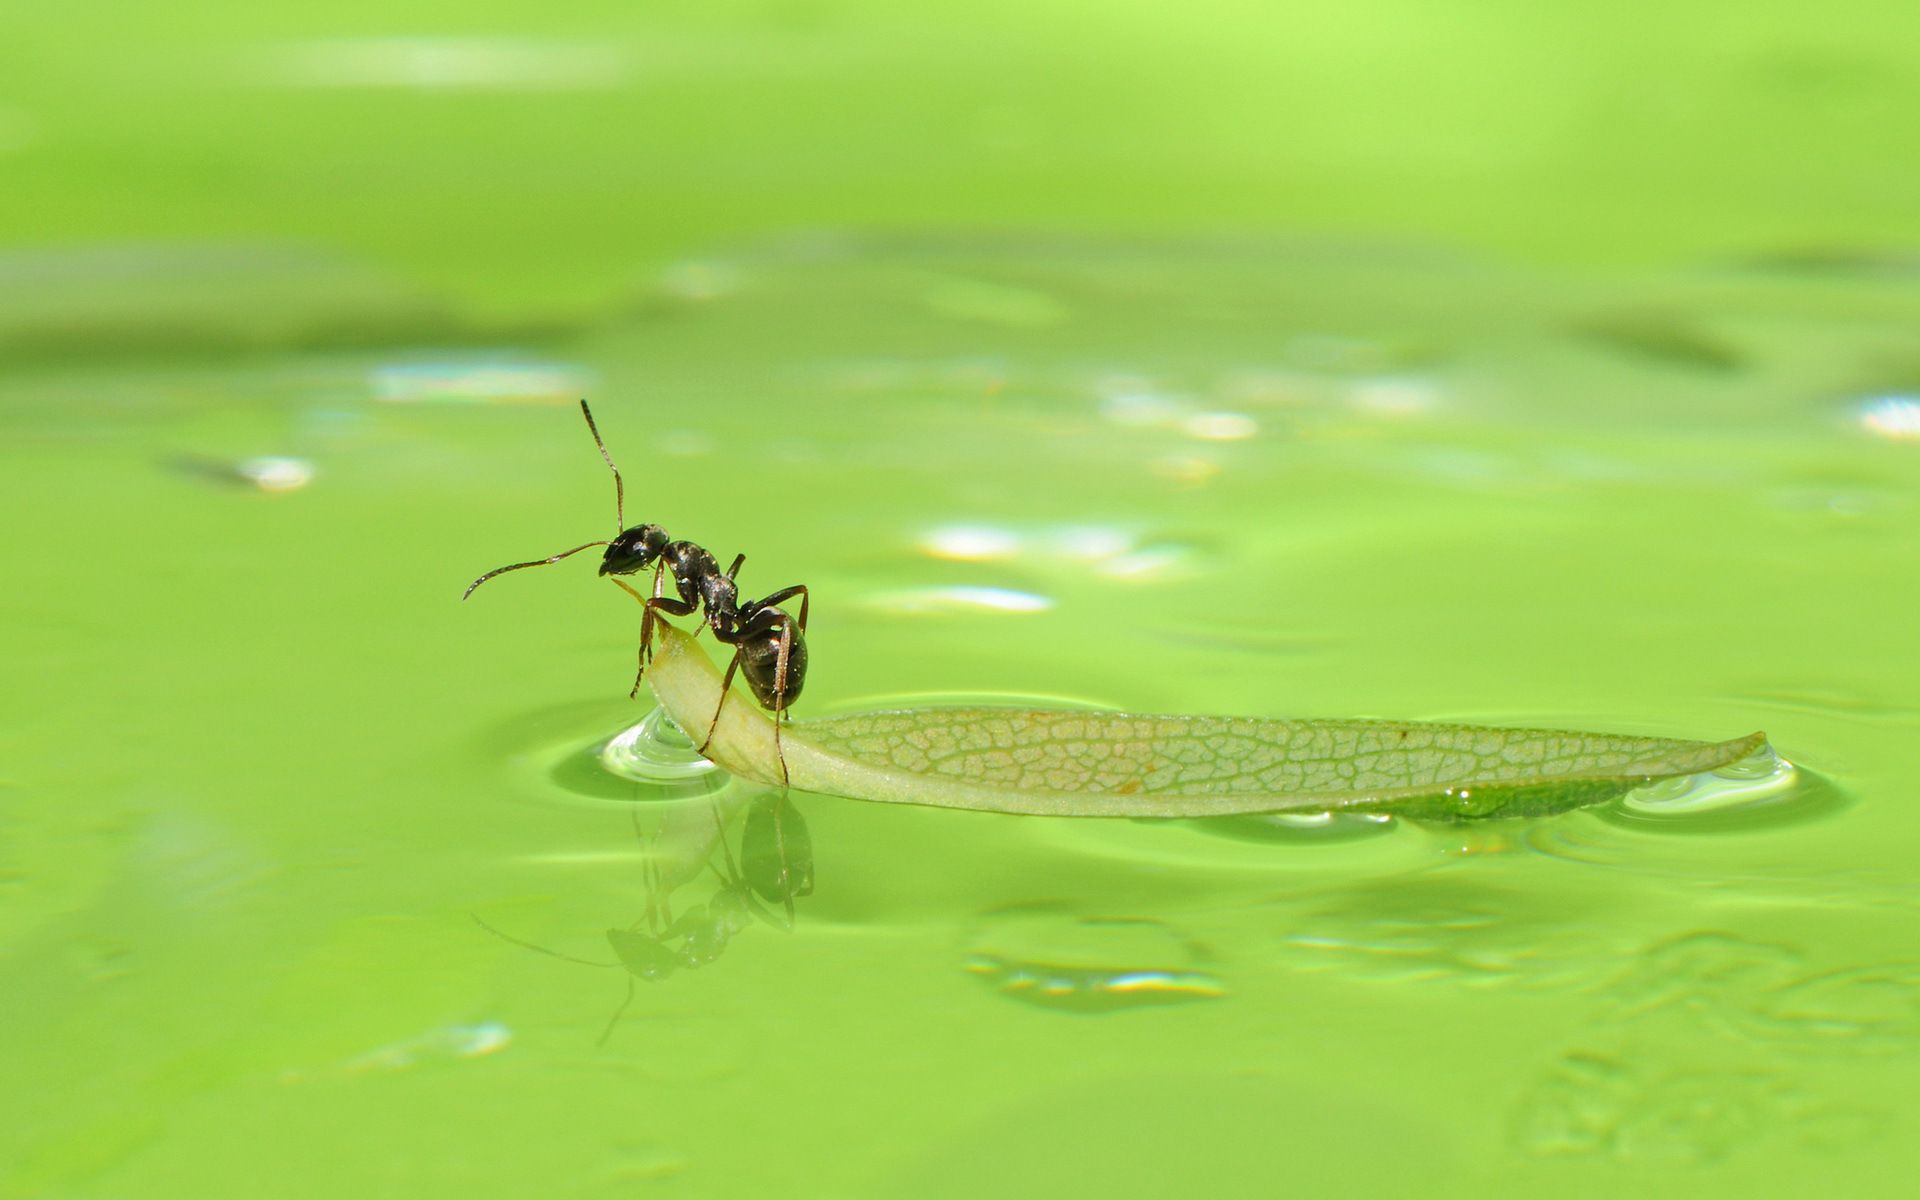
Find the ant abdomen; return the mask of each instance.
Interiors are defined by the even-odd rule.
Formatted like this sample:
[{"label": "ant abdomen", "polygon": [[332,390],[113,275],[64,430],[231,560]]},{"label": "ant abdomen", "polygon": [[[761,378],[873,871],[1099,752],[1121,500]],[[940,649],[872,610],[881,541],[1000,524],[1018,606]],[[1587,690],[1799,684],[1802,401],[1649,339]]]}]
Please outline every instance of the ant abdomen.
[{"label": "ant abdomen", "polygon": [[799,697],[805,681],[808,653],[804,636],[789,619],[790,636],[784,680],[780,671],[780,650],[783,636],[780,628],[745,638],[738,645],[741,671],[760,706],[770,712],[779,712],[787,708]]}]

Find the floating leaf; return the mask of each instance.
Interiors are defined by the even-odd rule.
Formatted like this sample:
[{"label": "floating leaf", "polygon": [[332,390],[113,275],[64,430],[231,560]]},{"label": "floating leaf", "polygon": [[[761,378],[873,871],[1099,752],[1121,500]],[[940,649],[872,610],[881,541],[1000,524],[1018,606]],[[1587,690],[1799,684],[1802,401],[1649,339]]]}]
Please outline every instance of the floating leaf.
[{"label": "floating leaf", "polygon": [[[779,742],[792,788],[858,799],[1043,815],[1187,817],[1282,811],[1381,812],[1432,820],[1546,815],[1611,800],[1652,780],[1709,772],[1769,750],[1763,733],[1719,743],[1589,733],[1376,721],[1284,721],[1241,717],[1147,716],[1104,712],[953,707],[875,712],[790,723]],[[720,700],[719,671],[686,633],[668,628],[646,677],[663,706],[697,741],[707,731]],[[782,781],[772,720],[744,694],[734,694],[725,705],[706,753],[732,773],[774,785]]]}]

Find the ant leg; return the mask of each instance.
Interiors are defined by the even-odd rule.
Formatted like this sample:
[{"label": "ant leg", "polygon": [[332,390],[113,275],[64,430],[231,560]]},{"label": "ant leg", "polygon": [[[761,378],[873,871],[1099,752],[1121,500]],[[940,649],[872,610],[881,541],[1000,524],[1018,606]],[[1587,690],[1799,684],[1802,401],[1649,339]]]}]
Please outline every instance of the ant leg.
[{"label": "ant leg", "polygon": [[739,647],[733,647],[733,657],[726,665],[726,678],[720,681],[720,703],[714,706],[714,718],[707,723],[707,737],[702,738],[698,753],[705,754],[714,737],[714,730],[720,729],[720,712],[726,709],[726,698],[733,694],[733,672],[739,671]]},{"label": "ant leg", "polygon": [[646,601],[648,608],[676,616],[685,616],[694,613],[698,605],[688,602],[663,596],[650,599]]},{"label": "ant leg", "polygon": [[469,913],[473,920],[483,928],[503,940],[554,958],[589,966],[618,968],[622,965],[617,962],[609,963],[581,958],[544,947],[507,934],[487,922],[476,914]]},{"label": "ant leg", "polygon": [[[635,681],[629,695],[630,700],[637,696],[650,661],[655,617],[653,607],[648,603],[648,599],[622,580],[616,578],[612,581],[643,604],[643,619],[640,640],[637,654],[638,660]],[[656,565],[651,599],[658,600],[662,594],[662,577],[665,565]]]},{"label": "ant leg", "polygon": [[641,865],[642,882],[646,897],[646,906],[642,916],[630,926],[629,930],[637,930],[644,924],[649,934],[658,937],[666,926],[671,923],[670,894],[666,888],[660,874],[657,842],[646,835],[640,824],[639,806],[635,805],[628,810],[636,838],[643,850]]},{"label": "ant leg", "polygon": [[721,812],[718,799],[711,800],[711,809],[715,827],[716,838],[726,864],[726,870],[723,872],[712,864],[710,851],[707,860],[707,867],[714,872],[723,885],[731,889],[739,884],[741,877],[739,869],[732,855],[727,836],[725,821]]},{"label": "ant leg", "polygon": [[[644,603],[643,621],[640,652],[640,668],[636,676],[634,689],[630,694],[630,699],[637,693],[646,667],[650,662],[655,620],[655,606],[651,603]],[[650,600],[657,601],[663,596],[664,562],[656,563],[653,578],[653,584]]]},{"label": "ant leg", "polygon": [[[649,663],[651,658],[653,634],[658,625],[666,623],[657,614],[661,612],[683,617],[696,611],[695,603],[682,599],[677,601],[664,596],[662,587],[665,570],[665,564],[656,567],[653,596],[645,602],[646,616],[643,620],[643,642]],[[636,677],[635,689],[630,694],[630,698],[637,694],[641,678]]]},{"label": "ant leg", "polygon": [[794,631],[792,625],[783,623],[776,662],[776,674],[774,736],[777,758],[780,764],[783,792],[790,787],[790,775],[785,761],[781,734],[783,725],[787,717],[785,698],[788,675],[790,653]]},{"label": "ant leg", "polygon": [[672,599],[661,594],[661,571],[656,568],[654,596],[644,596],[622,580],[616,578],[612,581],[642,604],[645,611],[643,618],[639,668],[629,699],[637,696],[650,660],[655,623],[663,620],[656,614],[663,613],[683,617],[694,612],[697,606],[687,601]]},{"label": "ant leg", "polygon": [[800,597],[801,603],[798,619],[799,633],[804,634],[807,628],[809,605],[809,593],[806,585],[794,585],[780,590],[757,602],[759,608],[777,607],[796,596]]},{"label": "ant leg", "polygon": [[774,728],[774,735],[776,754],[781,770],[783,792],[790,788],[790,778],[788,768],[784,758],[784,751],[782,741],[782,728],[788,718],[784,709],[775,714]]},{"label": "ant leg", "polygon": [[596,1042],[596,1046],[604,1046],[611,1036],[618,1022],[630,1006],[634,998],[635,992],[634,976],[628,973],[627,980],[627,992],[624,1000],[609,1019],[605,1027]]},{"label": "ant leg", "polygon": [[[787,828],[783,810],[798,813],[792,806],[792,800],[783,792],[777,803],[781,808],[775,810],[783,818],[775,821],[777,851],[781,867],[783,900],[786,918],[785,928],[791,933],[795,920],[795,890],[791,885],[791,864],[788,847]],[[784,710],[776,717],[776,738],[778,734],[778,721],[787,718]],[[811,884],[806,891],[799,894],[811,894]]]}]

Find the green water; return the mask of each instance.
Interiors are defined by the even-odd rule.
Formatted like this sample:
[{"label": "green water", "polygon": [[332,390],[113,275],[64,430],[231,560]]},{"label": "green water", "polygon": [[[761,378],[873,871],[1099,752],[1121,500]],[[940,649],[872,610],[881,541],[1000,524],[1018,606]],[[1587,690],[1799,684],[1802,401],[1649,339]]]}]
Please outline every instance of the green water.
[{"label": "green water", "polygon": [[[39,361],[0,380],[9,511],[0,1046],[12,1081],[0,1142],[8,1195],[709,1195],[1270,1194],[1276,1178],[1313,1192],[1741,1195],[1787,1187],[1898,1195],[1920,1066],[1910,747],[1920,707],[1912,613],[1920,444],[1885,432],[1920,354],[1920,295],[1904,275],[1737,271],[1579,282],[1394,251],[1240,241],[808,238],[754,245],[672,270],[640,305],[575,335],[497,345]],[[480,571],[608,534],[611,486],[570,403],[585,391],[626,474],[628,513],[748,557],[743,583],[811,586],[813,663],[801,716],[917,696],[1043,698],[1144,710],[1461,719],[1719,738],[1763,728],[1810,779],[1759,807],[1660,820],[1617,808],[1530,823],[1337,828],[1014,818],[794,796],[812,839],[813,892],[747,920],[715,957],[642,982],[616,1022],[628,976],[531,951],[610,960],[606,931],[725,905],[707,798],[675,803],[603,769],[592,751],[647,710],[626,698],[639,613],[581,558],[458,593]],[[727,791],[729,855],[752,848]],[[263,489],[255,455],[298,460]]]},{"label": "green water", "polygon": [[[1920,1119],[1920,811],[1912,784],[1920,699],[1920,280],[1909,138],[1920,100],[1912,15],[1869,0],[1810,7],[1715,0],[1582,9],[1492,0],[1327,6],[833,0],[14,7],[0,17],[0,979],[0,1199],[155,1197],[1626,1196],[1909,1195]],[[1174,712],[1467,721],[1723,740],[1763,728],[1799,774],[1785,785],[1724,779],[1542,821],[1475,824],[1059,821],[761,794],[697,772],[629,699],[639,611],[582,557],[459,593],[480,572],[612,533],[611,482],[571,406],[588,395],[627,477],[628,514],[746,560],[745,590],[813,589],[804,717],[883,704],[1014,701]]]}]

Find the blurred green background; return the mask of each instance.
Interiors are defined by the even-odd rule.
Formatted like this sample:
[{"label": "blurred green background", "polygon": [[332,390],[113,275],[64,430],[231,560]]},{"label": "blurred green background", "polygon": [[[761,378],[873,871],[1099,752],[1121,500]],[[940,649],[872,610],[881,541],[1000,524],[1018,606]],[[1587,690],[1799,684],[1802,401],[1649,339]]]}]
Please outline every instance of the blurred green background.
[{"label": "blurred green background", "polygon": [[[1920,1134],[1920,970],[1914,967],[1920,560],[1920,170],[1920,8],[1870,3],[1083,3],[15,4],[0,7],[0,493],[9,516],[0,641],[0,1109],[0,1197],[173,1197],[1273,1195],[1276,1179],[1313,1195],[1906,1196]],[[743,586],[813,588],[805,716],[939,696],[1172,711],[1469,721],[1722,739],[1764,727],[1805,778],[1724,812],[1623,808],[1485,828],[1028,820],[802,796],[820,880],[789,930],[760,923],[623,1006],[604,933],[718,904],[711,842],[690,838],[666,883],[646,842],[671,821],[745,842],[600,755],[647,707],[627,700],[638,618],[583,556],[458,597],[479,572],[607,534],[611,489],[572,404],[586,393],[628,475],[628,514],[748,559]]]},{"label": "blurred green background", "polygon": [[1280,4],[1241,0],[1119,4],[1072,0],[669,2],[646,3],[10,6],[0,18],[0,239],[14,246],[219,240],[310,243],[394,273],[446,302],[461,321],[560,322],[622,301],[645,269],[692,250],[794,228],[1060,229],[1081,232],[1300,231],[1434,241],[1503,256],[1602,266],[1911,244],[1920,221],[1910,144],[1920,103],[1920,20],[1911,6],[1860,0],[1823,5],[1737,0],[1573,6],[1502,0]]}]

